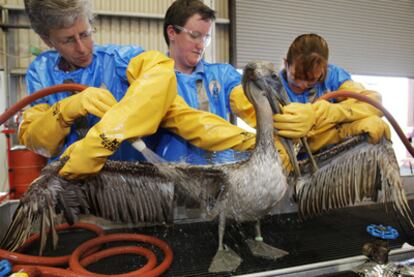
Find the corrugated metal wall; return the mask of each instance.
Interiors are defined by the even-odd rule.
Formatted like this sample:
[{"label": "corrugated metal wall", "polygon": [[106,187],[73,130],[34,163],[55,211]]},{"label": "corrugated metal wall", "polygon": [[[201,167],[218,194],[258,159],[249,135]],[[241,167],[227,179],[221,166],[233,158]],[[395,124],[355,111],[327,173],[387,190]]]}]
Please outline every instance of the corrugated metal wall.
[{"label": "corrugated metal wall", "polygon": [[348,69],[351,73],[373,75],[414,77],[414,0],[408,0],[307,0],[291,0],[287,1],[263,0],[252,1],[246,0],[236,0],[235,5],[235,15],[232,23],[235,25],[234,33],[236,34],[234,58],[238,67],[242,66],[252,59],[267,60],[280,64],[286,53],[289,46],[295,37],[303,33],[313,32],[320,34],[326,38],[330,47],[330,61]]},{"label": "corrugated metal wall", "polygon": [[[96,43],[101,44],[111,43],[118,44],[134,44],[139,45],[145,49],[155,49],[166,53],[167,49],[163,36],[163,17],[168,7],[175,0],[119,0],[115,1],[103,0],[92,0],[94,10],[97,15],[95,21],[96,32],[94,39]],[[26,95],[23,80],[24,72],[34,57],[30,53],[30,46],[38,47],[42,50],[49,49],[32,30],[22,28],[18,29],[12,28],[7,29],[3,28],[1,38],[1,67],[5,68],[4,57],[5,50],[9,56],[7,65],[12,77],[10,83],[11,91],[10,104]],[[228,0],[212,0],[211,2],[218,15],[217,23],[215,28],[214,61],[219,62],[229,62],[229,29]],[[23,11],[23,0],[2,0],[0,4],[8,9],[8,20],[2,15],[3,22],[25,25],[29,24],[28,20]],[[6,50],[3,42],[6,35],[8,45]]]}]

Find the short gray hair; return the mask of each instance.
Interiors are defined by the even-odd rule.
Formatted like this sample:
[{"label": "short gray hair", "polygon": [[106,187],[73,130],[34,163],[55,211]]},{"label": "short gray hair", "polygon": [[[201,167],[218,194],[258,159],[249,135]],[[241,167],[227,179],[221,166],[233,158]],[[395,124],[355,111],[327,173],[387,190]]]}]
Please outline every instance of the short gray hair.
[{"label": "short gray hair", "polygon": [[80,18],[87,19],[91,24],[93,20],[92,6],[89,0],[24,0],[26,14],[28,15],[33,30],[42,37],[49,37],[49,29],[56,29],[67,28],[71,26]]}]

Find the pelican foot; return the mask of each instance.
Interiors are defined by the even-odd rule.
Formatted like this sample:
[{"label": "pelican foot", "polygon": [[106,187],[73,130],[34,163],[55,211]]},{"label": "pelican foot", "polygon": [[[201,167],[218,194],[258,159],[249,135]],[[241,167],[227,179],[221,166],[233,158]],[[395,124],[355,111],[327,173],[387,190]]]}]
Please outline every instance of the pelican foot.
[{"label": "pelican foot", "polygon": [[242,261],[242,260],[232,249],[225,247],[225,249],[223,250],[218,250],[211,263],[208,271],[211,272],[231,272],[236,270]]},{"label": "pelican foot", "polygon": [[254,256],[261,257],[267,259],[275,260],[279,258],[289,254],[289,253],[281,249],[276,248],[269,245],[261,241],[251,240],[253,239],[249,239],[246,241],[250,249]]}]

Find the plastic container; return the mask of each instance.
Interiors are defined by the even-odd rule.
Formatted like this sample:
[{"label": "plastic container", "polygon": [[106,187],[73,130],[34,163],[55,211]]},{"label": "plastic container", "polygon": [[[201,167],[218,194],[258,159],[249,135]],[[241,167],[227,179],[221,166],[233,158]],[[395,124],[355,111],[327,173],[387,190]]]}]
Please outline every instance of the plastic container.
[{"label": "plastic container", "polygon": [[29,150],[23,146],[14,146],[10,151],[10,158],[9,169],[11,196],[15,199],[20,198],[26,191],[33,180],[39,176],[41,169],[45,166],[47,162],[46,158],[35,153]]}]

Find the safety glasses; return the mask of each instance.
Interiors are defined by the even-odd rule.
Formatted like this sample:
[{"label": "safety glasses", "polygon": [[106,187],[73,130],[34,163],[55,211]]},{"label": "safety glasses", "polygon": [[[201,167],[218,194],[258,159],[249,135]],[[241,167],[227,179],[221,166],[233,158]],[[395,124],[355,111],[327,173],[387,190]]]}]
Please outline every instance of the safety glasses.
[{"label": "safety glasses", "polygon": [[185,32],[191,39],[193,42],[198,43],[203,43],[206,48],[210,43],[211,41],[211,35],[209,34],[207,34],[203,36],[200,32],[187,29],[181,26],[175,25],[174,24],[174,28],[181,31]]}]

